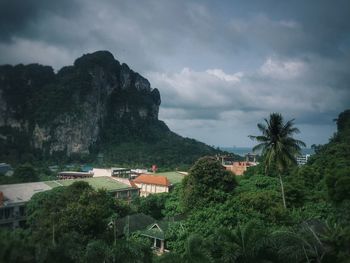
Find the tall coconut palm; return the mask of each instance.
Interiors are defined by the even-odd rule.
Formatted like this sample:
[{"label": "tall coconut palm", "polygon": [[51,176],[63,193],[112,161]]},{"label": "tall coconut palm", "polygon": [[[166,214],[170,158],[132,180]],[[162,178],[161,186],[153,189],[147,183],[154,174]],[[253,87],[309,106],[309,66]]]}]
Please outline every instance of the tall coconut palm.
[{"label": "tall coconut palm", "polygon": [[286,204],[283,183],[282,174],[288,166],[296,162],[296,156],[300,154],[301,150],[301,146],[306,147],[305,143],[299,140],[293,138],[293,135],[300,132],[298,128],[294,127],[294,119],[290,120],[285,123],[281,114],[277,113],[270,113],[269,120],[265,119],[265,123],[261,123],[257,124],[258,129],[261,131],[262,135],[256,136],[248,136],[252,139],[260,143],[254,147],[252,151],[257,151],[261,150],[264,158],[265,170],[265,174],[274,164],[277,169],[280,181],[283,203],[283,204],[286,209]]}]

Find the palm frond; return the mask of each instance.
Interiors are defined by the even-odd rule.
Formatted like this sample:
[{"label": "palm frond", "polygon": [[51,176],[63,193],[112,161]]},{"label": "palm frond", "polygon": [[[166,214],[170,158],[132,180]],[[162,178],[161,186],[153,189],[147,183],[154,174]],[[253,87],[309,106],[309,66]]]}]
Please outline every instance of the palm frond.
[{"label": "palm frond", "polygon": [[267,143],[261,143],[257,145],[252,148],[252,151],[255,152],[265,149],[267,145]]},{"label": "palm frond", "polygon": [[248,137],[260,143],[253,147],[253,151],[261,150],[264,157],[264,162],[266,166],[266,170],[274,164],[282,171],[292,163],[295,163],[295,156],[301,153],[301,147],[306,147],[305,143],[299,140],[293,138],[293,135],[300,132],[298,128],[294,127],[294,119],[284,122],[283,117],[280,113],[271,113],[268,120],[266,117],[263,124],[259,123],[257,126],[262,135],[255,136],[251,135]]}]

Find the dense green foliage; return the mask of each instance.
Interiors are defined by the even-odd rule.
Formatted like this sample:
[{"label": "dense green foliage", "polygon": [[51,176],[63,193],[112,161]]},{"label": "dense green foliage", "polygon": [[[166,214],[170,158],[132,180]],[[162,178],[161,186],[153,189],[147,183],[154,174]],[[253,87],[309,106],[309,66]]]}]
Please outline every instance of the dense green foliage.
[{"label": "dense green foliage", "polygon": [[13,175],[14,178],[18,178],[19,181],[24,182],[33,182],[38,181],[39,178],[37,173],[32,165],[28,164],[18,166]]},{"label": "dense green foliage", "polygon": [[152,164],[156,164],[158,167],[172,169],[178,168],[181,170],[186,170],[200,157],[208,155],[214,155],[220,151],[217,150],[193,139],[188,138],[184,138],[170,131],[163,132],[158,130],[145,131],[145,128],[139,129],[148,134],[148,141],[143,141],[139,138],[129,142],[122,142],[116,146],[114,145],[105,145],[104,150],[106,154],[104,160],[105,164],[112,164],[118,161],[118,164],[124,164],[128,166],[132,165],[137,166],[144,166],[151,167]]},{"label": "dense green foliage", "polygon": [[[177,234],[169,235],[168,247],[172,250],[171,254],[159,258],[158,262],[176,262],[180,259],[185,262],[190,257],[196,257],[191,261],[216,262],[348,262],[350,255],[350,206],[349,197],[350,187],[348,183],[350,162],[349,164],[350,134],[349,124],[350,118],[349,110],[339,115],[338,124],[338,132],[326,145],[320,146],[308,164],[301,167],[292,167],[283,171],[286,199],[289,209],[284,209],[280,199],[278,171],[270,171],[270,176],[265,174],[264,164],[255,167],[238,180],[238,185],[224,202],[220,198],[223,193],[213,192],[211,198],[220,200],[198,208],[192,209],[185,220],[183,220]],[[196,239],[197,247],[192,247],[189,243]]]},{"label": "dense green foliage", "polygon": [[[300,167],[292,167],[283,172],[288,209],[284,209],[280,196],[280,189],[278,171],[265,175],[265,165],[255,168],[242,177],[235,177],[231,174],[226,173],[216,161],[210,158],[200,158],[192,168],[187,178],[171,192],[137,199],[130,205],[111,199],[106,192],[93,190],[85,184],[75,184],[66,188],[59,188],[35,195],[28,207],[30,219],[28,229],[10,232],[0,231],[0,258],[8,262],[182,262],[211,262],[215,263],[244,262],[288,262],[292,263],[315,262],[349,262],[350,254],[350,187],[348,183],[350,162],[348,151],[350,144],[349,114],[341,114],[338,120],[338,131],[328,144],[319,147],[309,163]],[[114,219],[134,212],[142,212],[170,222],[166,234],[166,246],[171,252],[159,257],[152,255],[148,242],[136,235],[128,235],[122,238],[115,238],[112,231]],[[16,253],[20,249],[21,253]]]},{"label": "dense green foliage", "polygon": [[209,157],[203,157],[197,161],[191,169],[188,176],[184,178],[183,183],[182,199],[185,210],[190,211],[191,209],[195,209],[208,204],[213,201],[219,202],[225,200],[226,194],[232,192],[236,184],[234,176],[223,167],[216,159]]},{"label": "dense green foliage", "polygon": [[52,180],[56,179],[56,174],[49,170],[45,165],[43,166],[39,166],[33,167],[35,166],[29,163],[25,163],[25,164],[17,166],[14,170],[14,171],[13,175],[9,176],[4,175],[0,175],[0,184],[10,184],[28,182],[32,182],[43,181]]},{"label": "dense green foliage", "polygon": [[1,262],[122,262],[150,262],[152,257],[148,242],[139,238],[131,236],[116,239],[113,233],[113,219],[124,215],[127,211],[124,204],[117,202],[104,190],[96,191],[85,182],[77,182],[67,187],[59,187],[52,190],[36,194],[27,205],[28,221],[28,230],[10,232],[4,231],[0,232],[0,254]]},{"label": "dense green foliage", "polygon": [[273,113],[269,115],[269,120],[265,119],[265,124],[259,123],[257,126],[262,134],[258,136],[249,136],[260,143],[253,148],[253,151],[262,150],[263,161],[265,168],[265,174],[272,170],[277,170],[280,181],[282,197],[284,208],[287,208],[283,181],[281,174],[289,167],[296,164],[296,156],[301,154],[301,146],[306,146],[304,142],[293,138],[293,135],[300,132],[298,128],[293,127],[294,120],[290,120],[285,123],[281,114],[277,113]]},{"label": "dense green foliage", "polygon": [[164,193],[160,193],[162,194],[152,195],[147,196],[149,197],[144,198],[140,197],[135,200],[134,200],[133,204],[137,207],[138,212],[146,214],[151,216],[156,219],[160,219],[165,216],[162,213],[165,208],[165,204],[167,197],[168,199],[168,194]]}]

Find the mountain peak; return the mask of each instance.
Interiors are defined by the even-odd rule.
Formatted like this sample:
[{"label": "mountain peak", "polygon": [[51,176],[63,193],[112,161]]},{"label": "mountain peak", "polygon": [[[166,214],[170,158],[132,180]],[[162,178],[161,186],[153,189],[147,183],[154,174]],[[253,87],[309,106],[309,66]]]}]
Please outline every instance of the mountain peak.
[{"label": "mountain peak", "polygon": [[[158,89],[152,89],[148,80],[132,70],[125,64],[120,64],[109,51],[98,51],[93,53],[86,54],[75,60],[74,65],[63,67],[56,75],[49,67],[31,65],[10,67],[0,67],[0,146],[20,155],[37,153],[42,158],[52,158],[52,156],[92,155],[103,151],[116,152],[119,146],[128,143],[132,146],[143,145],[143,150],[148,156],[153,144],[161,143],[160,149],[169,149],[170,154],[174,145],[182,145],[184,139],[170,131],[163,121],[158,120],[158,115],[161,98]],[[190,143],[186,142],[187,148],[190,144],[200,152],[211,152],[211,148],[202,144]],[[6,160],[6,152],[1,152],[0,158]],[[119,159],[125,159],[125,148]],[[132,157],[136,153],[131,151]]]},{"label": "mountain peak", "polygon": [[83,66],[87,66],[88,67],[97,65],[103,67],[114,65],[116,65],[120,68],[120,64],[119,61],[115,59],[112,53],[108,51],[96,51],[96,52],[85,54],[75,60],[74,65],[79,67]]}]

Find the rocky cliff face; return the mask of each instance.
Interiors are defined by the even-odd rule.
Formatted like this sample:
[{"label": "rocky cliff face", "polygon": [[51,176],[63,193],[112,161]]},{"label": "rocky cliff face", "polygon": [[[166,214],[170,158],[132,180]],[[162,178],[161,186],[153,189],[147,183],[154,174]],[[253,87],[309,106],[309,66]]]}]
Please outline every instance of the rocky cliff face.
[{"label": "rocky cliff face", "polygon": [[29,65],[5,66],[0,66],[0,139],[3,147],[12,147],[21,142],[28,143],[27,148],[36,149],[51,155],[58,152],[68,155],[75,153],[90,153],[91,148],[108,140],[121,141],[126,140],[129,135],[140,133],[140,127],[156,125],[167,131],[167,127],[158,120],[158,112],[161,101],[158,89],[152,89],[148,80],[132,70],[125,64],[120,64],[108,51],[99,51],[91,54],[84,55],[76,60],[73,66],[64,67],[58,73],[54,73],[51,67],[34,64]]}]

